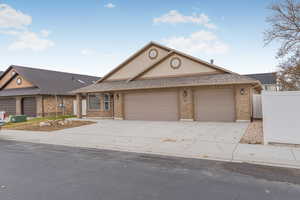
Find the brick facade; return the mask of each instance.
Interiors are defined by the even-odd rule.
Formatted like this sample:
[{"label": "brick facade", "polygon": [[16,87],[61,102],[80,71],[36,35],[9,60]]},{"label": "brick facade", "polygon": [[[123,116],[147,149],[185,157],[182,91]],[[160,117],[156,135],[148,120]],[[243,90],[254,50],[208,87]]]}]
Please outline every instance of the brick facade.
[{"label": "brick facade", "polygon": [[[223,85],[218,86],[206,86],[201,88],[213,88],[211,89],[218,88],[232,88],[234,91],[235,110],[236,116],[236,121],[247,121],[251,120],[252,102],[251,97],[253,89],[251,85],[240,85],[236,86],[230,85]],[[124,94],[121,92],[115,92],[112,99],[111,103],[111,107],[110,111],[104,111],[103,106],[103,100],[101,95],[100,100],[100,110],[91,110],[87,109],[87,117],[98,117],[120,119],[124,119]],[[183,121],[192,121],[195,119],[194,114],[195,105],[194,104],[194,98],[193,91],[200,87],[186,87],[184,88],[178,88],[179,100],[179,119]]]},{"label": "brick facade", "polygon": [[193,92],[192,88],[180,88],[179,91],[180,116],[180,120],[185,121],[193,121],[194,119],[194,107],[193,96]]},{"label": "brick facade", "polygon": [[124,95],[123,93],[122,93],[115,93],[114,96],[114,119],[120,119],[120,120],[124,119],[124,102],[123,104],[124,98],[123,99]]},{"label": "brick facade", "polygon": [[[43,108],[39,108],[36,110],[43,110],[43,115],[46,116],[65,115],[72,115],[73,113],[73,100],[76,98],[73,96],[43,96],[43,104],[42,102]],[[65,105],[63,106],[65,107],[60,107],[61,104]]]},{"label": "brick facade", "polygon": [[251,120],[252,102],[251,98],[252,94],[252,90],[251,86],[247,85],[243,85],[239,86],[235,86],[235,95],[236,113],[236,120],[239,121],[247,121]]}]

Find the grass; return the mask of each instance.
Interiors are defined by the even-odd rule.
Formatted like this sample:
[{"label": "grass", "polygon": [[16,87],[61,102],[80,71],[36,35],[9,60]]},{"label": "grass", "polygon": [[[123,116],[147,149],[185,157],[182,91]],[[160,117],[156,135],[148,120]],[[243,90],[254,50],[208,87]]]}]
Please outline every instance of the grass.
[{"label": "grass", "polygon": [[12,128],[20,126],[33,124],[45,121],[52,120],[61,120],[69,118],[73,118],[76,116],[70,115],[65,115],[67,116],[48,117],[44,117],[34,118],[30,119],[25,122],[21,122],[15,123],[9,122],[4,125],[3,128]]}]

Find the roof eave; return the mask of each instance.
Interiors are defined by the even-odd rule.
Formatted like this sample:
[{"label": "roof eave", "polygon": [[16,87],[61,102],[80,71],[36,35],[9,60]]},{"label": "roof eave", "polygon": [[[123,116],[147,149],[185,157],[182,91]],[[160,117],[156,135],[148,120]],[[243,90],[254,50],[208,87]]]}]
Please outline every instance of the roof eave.
[{"label": "roof eave", "polygon": [[82,93],[87,93],[106,92],[125,91],[139,90],[148,89],[157,89],[170,88],[189,87],[209,86],[228,85],[253,85],[251,86],[262,88],[260,83],[256,81],[240,81],[242,82],[237,82],[219,83],[211,83],[193,84],[184,84],[169,86],[161,86],[145,87],[127,88],[119,88],[106,90],[92,89],[81,89],[74,91],[75,94]]}]

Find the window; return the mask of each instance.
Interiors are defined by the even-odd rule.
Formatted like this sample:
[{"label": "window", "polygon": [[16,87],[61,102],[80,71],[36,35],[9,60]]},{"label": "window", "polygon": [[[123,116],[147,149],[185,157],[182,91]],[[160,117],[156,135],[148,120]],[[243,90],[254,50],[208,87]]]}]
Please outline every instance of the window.
[{"label": "window", "polygon": [[104,109],[105,111],[109,111],[110,109],[110,95],[108,94],[104,94]]},{"label": "window", "polygon": [[94,110],[98,109],[99,111],[100,107],[100,100],[99,95],[94,94],[90,94],[89,93],[88,98],[89,109]]},{"label": "window", "polygon": [[21,85],[22,84],[22,80],[19,76],[16,80],[17,85]]}]

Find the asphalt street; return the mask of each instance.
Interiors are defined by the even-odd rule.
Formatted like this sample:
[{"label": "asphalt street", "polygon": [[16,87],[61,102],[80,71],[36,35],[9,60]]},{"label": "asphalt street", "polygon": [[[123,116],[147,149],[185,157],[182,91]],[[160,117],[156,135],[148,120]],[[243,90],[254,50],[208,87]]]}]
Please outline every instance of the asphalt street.
[{"label": "asphalt street", "polygon": [[50,145],[14,142],[1,140],[0,145],[0,200],[130,200],[150,200],[158,199],[165,200],[214,199],[231,200],[276,199],[281,200],[300,199],[300,170],[270,167],[241,163],[233,163],[216,161],[170,157],[123,152],[102,150],[74,148]]}]

